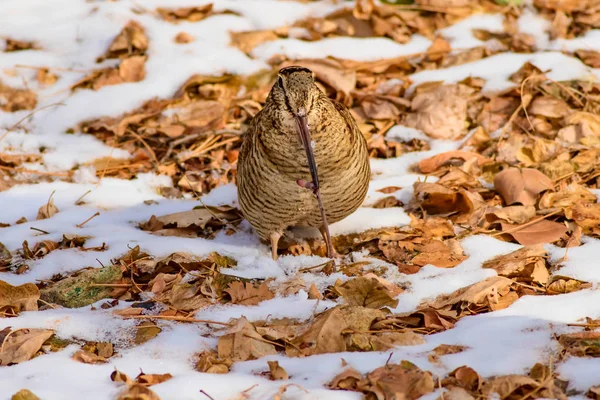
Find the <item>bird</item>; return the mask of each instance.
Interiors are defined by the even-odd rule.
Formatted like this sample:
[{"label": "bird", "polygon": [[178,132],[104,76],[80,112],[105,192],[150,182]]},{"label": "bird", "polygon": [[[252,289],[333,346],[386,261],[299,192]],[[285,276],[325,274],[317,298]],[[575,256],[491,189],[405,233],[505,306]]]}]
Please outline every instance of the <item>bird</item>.
[{"label": "bird", "polygon": [[315,75],[310,69],[300,66],[289,66],[279,70],[277,78],[268,95],[263,108],[252,118],[243,136],[238,161],[237,186],[239,206],[244,217],[263,241],[270,242],[272,259],[278,260],[278,242],[289,227],[311,227],[319,229],[325,241],[329,258],[337,256],[329,234],[328,223],[334,223],[347,217],[361,206],[367,194],[371,173],[367,143],[355,120],[344,105],[328,97],[316,84]]}]

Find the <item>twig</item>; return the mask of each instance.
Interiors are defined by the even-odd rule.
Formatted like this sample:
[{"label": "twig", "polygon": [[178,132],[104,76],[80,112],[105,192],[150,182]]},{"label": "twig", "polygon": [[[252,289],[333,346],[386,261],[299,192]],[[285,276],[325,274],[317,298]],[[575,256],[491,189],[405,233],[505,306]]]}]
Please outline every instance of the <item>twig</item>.
[{"label": "twig", "polygon": [[[24,173],[35,174],[43,176],[69,177],[73,174],[69,171],[65,172],[50,172],[34,170],[24,169],[18,169],[14,167],[2,166],[0,164],[0,169],[6,170],[13,171],[17,173]],[[2,139],[1,137],[0,140]]]},{"label": "twig", "polygon": [[199,323],[214,324],[226,326],[232,326],[232,324],[217,321],[193,319],[189,318],[173,316],[163,316],[141,315],[137,315],[135,316],[123,316],[123,318],[128,319],[157,319],[170,320],[182,322],[190,322]]},{"label": "twig", "polygon": [[24,121],[39,111],[58,105],[62,105],[64,106],[65,104],[61,102],[57,102],[42,107],[32,111],[32,112],[27,115],[20,120],[12,126],[8,128],[8,130],[0,137],[0,141],[5,138],[8,134],[10,132],[17,127]]},{"label": "twig", "polygon": [[600,327],[600,323],[569,323],[571,324],[567,324],[567,326],[578,327],[586,327],[593,328]]},{"label": "twig", "polygon": [[142,143],[142,145],[146,148],[152,157],[152,158],[155,163],[155,168],[158,168],[159,164],[159,161],[154,151],[142,137],[137,133],[131,129],[127,129],[128,132],[138,140]]},{"label": "twig", "polygon": [[89,190],[86,192],[76,200],[74,204],[76,205],[80,205],[83,203],[80,203],[84,197],[88,195],[88,194],[92,192],[93,191]]},{"label": "twig", "polygon": [[36,231],[40,232],[44,234],[49,234],[49,232],[43,230],[38,228],[32,227],[30,227],[30,229]]},{"label": "twig", "polygon": [[94,218],[100,215],[100,212],[96,212],[96,213],[81,223],[76,225],[76,227],[81,228],[88,222]]},{"label": "twig", "polygon": [[201,393],[205,395],[205,396],[211,400],[214,400],[214,398],[208,394],[203,390],[201,388],[200,393]]},{"label": "twig", "polygon": [[131,284],[120,284],[116,283],[114,284],[90,284],[90,287],[109,287],[124,288],[128,288],[134,286]]},{"label": "twig", "polygon": [[325,262],[314,266],[302,268],[297,271],[301,272],[304,272],[319,268],[319,267],[323,267],[332,262],[332,260],[329,260]]}]

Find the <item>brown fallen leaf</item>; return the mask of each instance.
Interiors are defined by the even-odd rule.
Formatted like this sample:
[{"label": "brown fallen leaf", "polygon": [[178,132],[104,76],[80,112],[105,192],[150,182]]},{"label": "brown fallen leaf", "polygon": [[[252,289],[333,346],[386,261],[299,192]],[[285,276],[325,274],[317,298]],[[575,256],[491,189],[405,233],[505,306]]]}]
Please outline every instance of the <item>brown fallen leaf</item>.
[{"label": "brown fallen leaf", "polygon": [[15,364],[30,360],[40,349],[45,341],[55,333],[51,330],[45,329],[30,329],[24,328],[12,330],[8,327],[0,331],[0,343],[3,343],[0,347],[0,366]]},{"label": "brown fallen leaf", "polygon": [[127,24],[113,40],[108,49],[104,57],[105,58],[119,58],[128,57],[134,55],[144,55],[148,47],[148,39],[142,26],[135,21],[129,21]]},{"label": "brown fallen leaf", "polygon": [[255,47],[265,42],[277,40],[279,37],[274,31],[270,30],[261,30],[257,31],[231,32],[231,46],[236,47],[248,55],[250,55]]},{"label": "brown fallen leaf", "polygon": [[459,345],[455,345],[441,344],[436,347],[432,350],[428,356],[428,360],[433,363],[439,364],[441,356],[452,354],[457,354],[464,351],[469,348],[464,346]]},{"label": "brown fallen leaf", "polygon": [[336,288],[341,294],[346,303],[352,306],[359,306],[376,309],[387,307],[395,308],[398,304],[398,300],[394,299],[387,287],[374,278],[358,277],[346,282]]},{"label": "brown fallen leaf", "polygon": [[196,362],[195,369],[201,372],[223,374],[228,373],[234,362],[230,359],[220,359],[215,351],[205,351],[200,354],[198,361]]},{"label": "brown fallen leaf", "polygon": [[263,282],[257,287],[248,282],[245,283],[238,281],[231,283],[228,288],[223,291],[227,293],[231,296],[231,304],[252,305],[256,305],[263,301],[274,298],[274,293],[269,290],[267,285]]},{"label": "brown fallen leaf", "polygon": [[479,154],[471,152],[457,150],[441,153],[436,155],[422,160],[419,163],[419,168],[422,173],[427,174],[435,171],[439,168],[452,160],[457,159],[462,160],[466,162],[472,159],[476,159],[477,164],[480,166],[491,160],[490,159]]},{"label": "brown fallen leaf", "polygon": [[180,44],[184,44],[189,43],[195,40],[193,36],[186,32],[179,32],[174,38],[174,42]]},{"label": "brown fallen leaf", "polygon": [[12,394],[11,400],[40,400],[40,398],[34,394],[34,393],[27,389],[23,389],[18,392],[13,395]]},{"label": "brown fallen leaf", "polygon": [[555,386],[552,379],[543,384],[528,376],[520,375],[506,375],[489,379],[482,385],[481,392],[487,399],[495,395],[495,394],[501,398],[506,399],[515,397],[517,398],[526,396],[533,398],[550,398],[560,400],[567,400],[567,396],[563,393],[561,389]]},{"label": "brown fallen leaf", "polygon": [[571,114],[571,109],[566,102],[558,98],[551,96],[539,96],[534,99],[531,103],[528,108],[528,112],[533,115],[539,115],[550,118],[562,118],[567,116]]},{"label": "brown fallen leaf", "polygon": [[293,347],[286,347],[286,355],[291,357],[300,356],[308,356],[318,354],[342,352],[346,350],[346,343],[342,336],[342,331],[346,328],[346,323],[342,311],[337,307],[321,314],[310,324],[304,333],[297,337],[292,342]]},{"label": "brown fallen leaf", "polygon": [[593,50],[583,49],[575,50],[575,54],[583,63],[592,68],[600,68],[600,52]]},{"label": "brown fallen leaf", "polygon": [[276,350],[275,346],[265,339],[257,332],[256,327],[249,322],[245,317],[240,317],[235,324],[228,329],[227,333],[220,337],[218,341],[218,357],[222,359],[229,359],[235,361],[240,361],[253,360],[268,355],[276,354]]},{"label": "brown fallen leaf", "polygon": [[550,280],[547,286],[546,291],[546,295],[551,295],[564,294],[585,289],[588,289],[592,287],[591,283],[581,281],[568,277],[557,275],[553,275]]},{"label": "brown fallen leaf", "polygon": [[365,378],[358,382],[357,388],[362,392],[383,400],[401,399],[412,400],[417,399],[424,395],[432,392],[435,386],[432,375],[429,371],[423,371],[413,364],[407,361],[403,361],[399,364],[388,364],[373,371],[367,374]]},{"label": "brown fallen leaf", "polygon": [[531,220],[536,216],[536,208],[533,206],[518,206],[511,206],[493,209],[489,209],[486,212],[486,220],[491,223],[501,221],[511,224],[521,225]]},{"label": "brown fallen leaf", "polygon": [[509,278],[528,278],[536,282],[544,285],[548,282],[549,276],[549,271],[547,270],[545,257],[547,256],[547,252],[541,244],[527,246],[508,254],[498,256],[483,263],[482,268],[489,268],[493,269],[501,276]]},{"label": "brown fallen leaf", "polygon": [[538,170],[530,168],[509,168],[498,173],[494,179],[494,186],[496,190],[504,200],[507,205],[511,205],[517,203],[524,205],[535,205],[537,199],[537,195],[543,191],[552,189],[555,186],[551,179]]},{"label": "brown fallen leaf", "polygon": [[37,95],[29,89],[17,89],[3,84],[0,80],[0,110],[7,112],[15,112],[23,110],[33,110],[37,104]]},{"label": "brown fallen leaf", "polygon": [[115,367],[115,370],[111,373],[110,377],[111,381],[121,383],[126,383],[127,385],[131,385],[134,383],[133,382],[129,376],[124,373],[120,371],[118,371]]},{"label": "brown fallen leaf", "polygon": [[454,305],[458,303],[463,303],[477,305],[490,305],[499,301],[499,299],[508,294],[513,281],[507,278],[498,276],[494,276],[457,290],[452,293],[439,296],[427,305],[435,309],[441,309],[447,306]]},{"label": "brown fallen leaf", "polygon": [[461,388],[465,390],[470,393],[479,392],[483,380],[476,371],[471,368],[467,366],[462,366],[457,368],[448,374],[448,377],[444,378],[442,382],[443,387],[453,386]]},{"label": "brown fallen leaf", "polygon": [[572,184],[556,192],[547,192],[540,198],[539,205],[539,209],[560,208],[565,208],[587,203],[593,204],[598,202],[595,194],[590,191],[587,187],[577,184]]},{"label": "brown fallen leaf", "polygon": [[47,203],[40,207],[36,218],[37,220],[46,219],[51,217],[60,211],[58,209],[55,205],[51,195]]},{"label": "brown fallen leaf", "polygon": [[587,332],[579,332],[560,335],[558,341],[569,354],[578,357],[600,357],[600,332],[592,331]]},{"label": "brown fallen leaf", "polygon": [[270,379],[273,380],[285,380],[289,379],[289,376],[285,369],[279,365],[278,361],[267,361],[269,368]]},{"label": "brown fallen leaf", "polygon": [[28,283],[18,286],[13,286],[4,281],[0,280],[0,307],[10,306],[15,308],[17,312],[22,311],[38,311],[38,300],[40,297],[40,291],[36,285],[32,283]]},{"label": "brown fallen leaf", "polygon": [[162,374],[146,374],[142,372],[136,377],[135,381],[140,384],[144,386],[150,386],[161,383],[167,381],[173,377],[170,373]]},{"label": "brown fallen leaf", "polygon": [[205,207],[199,207],[192,210],[161,216],[160,217],[152,216],[149,220],[139,226],[144,230],[156,233],[169,228],[175,228],[180,229],[191,228],[202,231],[211,226],[219,227],[224,225],[225,223],[239,221],[240,215],[238,211],[231,207],[225,206],[217,207],[207,206]]},{"label": "brown fallen leaf", "polygon": [[349,367],[340,373],[333,378],[331,382],[329,382],[327,386],[333,389],[344,390],[357,391],[357,386],[358,382],[362,380],[363,376],[360,372],[353,368]]},{"label": "brown fallen leaf", "polygon": [[134,341],[135,344],[142,344],[156,337],[162,330],[161,328],[157,326],[154,322],[150,321],[142,321],[137,326],[137,330],[136,335]]},{"label": "brown fallen leaf", "polygon": [[437,139],[442,139],[455,140],[463,136],[467,133],[467,105],[469,95],[473,93],[473,89],[467,86],[459,84],[438,86],[418,94],[412,99],[411,107],[413,112],[406,115],[404,122],[407,126],[422,130],[426,134],[431,137]]},{"label": "brown fallen leaf", "polygon": [[501,223],[501,227],[503,234],[510,235],[520,244],[525,245],[532,245],[544,243],[553,243],[567,233],[568,229],[564,224],[552,221],[544,220],[540,220],[532,224],[528,223],[520,225],[516,225],[505,223]]},{"label": "brown fallen leaf", "polygon": [[104,357],[82,350],[79,350],[73,354],[72,359],[79,362],[87,364],[101,364],[106,363],[109,361]]},{"label": "brown fallen leaf", "polygon": [[133,384],[121,392],[116,400],[161,400],[153,391],[146,387],[142,385],[138,384]]}]

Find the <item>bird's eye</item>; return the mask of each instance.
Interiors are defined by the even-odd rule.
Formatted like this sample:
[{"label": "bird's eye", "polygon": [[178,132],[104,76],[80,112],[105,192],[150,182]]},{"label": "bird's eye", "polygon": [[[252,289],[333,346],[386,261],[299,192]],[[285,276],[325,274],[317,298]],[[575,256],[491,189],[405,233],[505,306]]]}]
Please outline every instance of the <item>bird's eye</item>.
[{"label": "bird's eye", "polygon": [[283,84],[283,79],[281,75],[278,76],[277,84],[282,88],[283,88],[284,82]]}]

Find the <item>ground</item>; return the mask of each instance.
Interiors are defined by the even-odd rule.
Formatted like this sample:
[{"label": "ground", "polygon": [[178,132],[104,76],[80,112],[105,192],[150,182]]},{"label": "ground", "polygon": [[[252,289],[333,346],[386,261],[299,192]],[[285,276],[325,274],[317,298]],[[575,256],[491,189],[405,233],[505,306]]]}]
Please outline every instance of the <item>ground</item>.
[{"label": "ground", "polygon": [[[597,2],[513,1],[419,1],[401,6],[374,2],[233,0],[199,1],[33,1],[0,3],[0,354],[0,400],[26,389],[42,399],[309,399],[410,398],[600,398],[598,349],[600,222],[600,84],[600,7]],[[331,228],[342,257],[334,271],[321,242],[310,235],[285,245],[277,262],[238,213],[235,181],[237,154],[247,122],[262,106],[279,67],[292,63],[309,66],[325,93],[349,106],[368,142],[373,176],[363,207]]]}]

